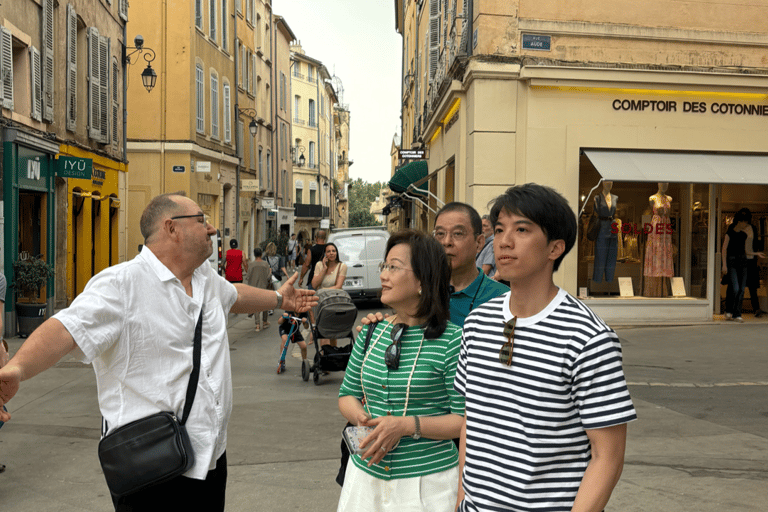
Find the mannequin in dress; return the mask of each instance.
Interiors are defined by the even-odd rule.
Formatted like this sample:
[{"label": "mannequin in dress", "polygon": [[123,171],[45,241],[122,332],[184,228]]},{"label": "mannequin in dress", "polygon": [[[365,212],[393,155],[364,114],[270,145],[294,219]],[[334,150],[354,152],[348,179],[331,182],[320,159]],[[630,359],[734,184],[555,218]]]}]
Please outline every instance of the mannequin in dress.
[{"label": "mannequin in dress", "polygon": [[596,195],[594,208],[599,218],[600,229],[595,242],[595,255],[593,273],[593,281],[600,283],[604,277],[606,282],[613,281],[618,251],[618,241],[617,234],[612,232],[612,225],[616,211],[618,197],[611,192],[613,181],[602,181],[602,192]]},{"label": "mannequin in dress", "polygon": [[673,254],[670,217],[672,198],[666,194],[668,183],[658,183],[658,189],[657,193],[649,197],[649,204],[653,214],[651,225],[651,231],[647,235],[644,264],[644,290],[643,295],[647,297],[659,297],[667,295],[668,281],[674,275],[672,252]]}]

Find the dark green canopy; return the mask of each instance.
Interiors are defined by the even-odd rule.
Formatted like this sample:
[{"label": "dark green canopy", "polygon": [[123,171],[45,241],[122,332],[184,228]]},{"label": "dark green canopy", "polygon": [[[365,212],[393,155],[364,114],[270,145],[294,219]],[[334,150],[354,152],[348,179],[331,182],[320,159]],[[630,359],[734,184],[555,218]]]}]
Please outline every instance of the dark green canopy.
[{"label": "dark green canopy", "polygon": [[[407,192],[408,186],[424,178],[428,175],[428,167],[426,161],[420,160],[411,162],[399,168],[389,182],[389,186],[392,191],[398,193]],[[427,195],[428,191],[428,186],[426,181],[414,189],[413,193]]]}]

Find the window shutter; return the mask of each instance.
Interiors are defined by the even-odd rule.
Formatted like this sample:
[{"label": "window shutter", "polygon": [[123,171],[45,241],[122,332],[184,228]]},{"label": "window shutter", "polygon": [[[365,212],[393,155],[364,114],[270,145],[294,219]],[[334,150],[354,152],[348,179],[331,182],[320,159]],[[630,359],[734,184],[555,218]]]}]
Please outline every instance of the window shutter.
[{"label": "window shutter", "polygon": [[202,0],[195,0],[195,23],[196,27],[202,29]]},{"label": "window shutter", "polygon": [[210,17],[210,21],[209,34],[211,40],[216,41],[217,36],[216,27],[216,11],[215,6],[213,1],[211,0],[209,5]]},{"label": "window shutter", "polygon": [[204,133],[204,99],[203,70],[199,63],[196,67],[196,90],[197,100],[196,102],[197,110],[196,129],[198,133]]},{"label": "window shutter", "polygon": [[218,77],[213,73],[211,73],[210,79],[211,95],[211,135],[214,139],[219,137],[219,126],[218,103]]},{"label": "window shutter", "polygon": [[42,72],[42,97],[43,105],[42,116],[44,120],[50,123],[53,123],[54,99],[54,22],[53,18],[54,0],[43,0],[42,7],[43,27]]},{"label": "window shutter", "polygon": [[128,0],[119,0],[119,15],[124,21],[128,21]]},{"label": "window shutter", "polygon": [[2,87],[0,93],[3,108],[13,110],[14,106],[13,95],[13,62],[12,39],[12,33],[4,27],[0,27],[0,77],[2,80]]},{"label": "window shutter", "polygon": [[440,29],[439,0],[430,0],[429,38],[429,76],[430,80],[434,79],[437,69],[437,63],[439,55]]},{"label": "window shutter", "polygon": [[223,114],[224,118],[224,143],[231,143],[231,110],[230,91],[230,87],[228,83],[223,84],[223,98],[224,110]]},{"label": "window shutter", "polygon": [[76,131],[77,107],[77,21],[75,9],[70,3],[67,7],[67,101],[66,124],[66,129],[72,131]]},{"label": "window shutter", "polygon": [[237,131],[236,135],[237,139],[237,157],[242,161],[244,154],[244,149],[243,145],[244,137],[244,124],[242,120],[238,119],[237,122]]},{"label": "window shutter", "polygon": [[113,58],[112,65],[112,142],[116,147],[118,144],[119,108],[119,67],[117,59]]},{"label": "window shutter", "polygon": [[89,138],[96,140],[100,139],[101,128],[100,122],[101,118],[99,105],[100,85],[100,70],[99,63],[100,59],[99,50],[99,33],[97,27],[88,27],[88,51],[89,55],[88,70],[88,90],[89,112]]},{"label": "window shutter", "polygon": [[32,119],[39,121],[41,120],[42,101],[41,80],[41,56],[39,51],[34,47],[30,47],[29,49],[31,65],[30,68],[31,74],[30,78],[31,90],[31,111],[30,115]]},{"label": "window shutter", "polygon": [[110,79],[109,75],[110,67],[110,62],[109,58],[110,52],[110,39],[105,36],[99,36],[99,110],[100,122],[99,126],[100,130],[98,140],[102,143],[110,143],[109,121],[110,115],[110,103],[109,89]]}]

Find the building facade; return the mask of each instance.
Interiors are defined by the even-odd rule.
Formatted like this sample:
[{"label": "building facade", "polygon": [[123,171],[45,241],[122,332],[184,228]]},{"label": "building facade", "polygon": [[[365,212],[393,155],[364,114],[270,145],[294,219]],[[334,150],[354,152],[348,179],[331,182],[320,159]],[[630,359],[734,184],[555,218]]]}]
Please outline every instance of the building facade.
[{"label": "building facade", "polygon": [[[396,1],[397,29],[403,36],[403,149],[426,149],[428,190],[445,202],[454,199],[469,202],[485,214],[488,202],[511,185],[532,182],[551,186],[566,196],[585,228],[594,210],[605,224],[594,241],[582,229],[576,246],[555,276],[557,284],[582,297],[606,320],[615,322],[680,321],[708,321],[721,312],[723,291],[720,282],[722,236],[735,211],[744,206],[752,209],[760,243],[766,238],[765,225],[768,214],[768,154],[765,149],[768,73],[764,55],[768,41],[760,15],[760,6],[713,2],[678,10],[659,0],[646,1],[642,9],[616,2],[571,2],[566,7],[555,1]],[[762,266],[760,296],[765,301],[765,270]],[[414,208],[425,210],[425,202],[413,201]]]},{"label": "building facade", "polygon": [[291,46],[292,64],[291,75],[291,95],[293,118],[292,126],[293,184],[295,211],[295,229],[298,236],[304,240],[312,239],[317,228],[330,228],[330,210],[332,191],[332,169],[335,165],[331,156],[335,151],[335,130],[333,126],[333,106],[337,101],[328,71],[322,62],[306,55],[298,41],[294,41]]},{"label": "building facade", "polygon": [[[344,228],[349,227],[349,203],[348,199],[349,175],[349,168],[354,162],[349,158],[350,142],[350,131],[351,115],[348,106],[341,101],[334,106],[335,149],[336,165],[332,182],[333,190],[332,204],[333,216],[331,223],[332,227]],[[341,87],[337,86],[339,96],[341,96]]]},{"label": "building facade", "polygon": [[275,143],[278,167],[275,213],[276,219],[276,230],[281,234],[289,235],[295,232],[294,184],[293,175],[292,112],[291,89],[291,44],[296,38],[284,17],[274,16],[274,46],[275,50],[273,83],[275,84],[274,104],[275,122]]},{"label": "building facade", "polygon": [[128,3],[122,0],[107,4],[94,0],[72,0],[67,2],[20,0],[0,5],[0,86],[3,184],[2,227],[3,258],[2,269],[9,283],[6,300],[6,333],[14,336],[16,325],[13,305],[16,301],[13,265],[19,258],[40,257],[56,267],[56,275],[41,292],[48,311],[68,305],[96,272],[125,258],[126,164],[124,149],[124,89],[127,68],[123,60]]}]

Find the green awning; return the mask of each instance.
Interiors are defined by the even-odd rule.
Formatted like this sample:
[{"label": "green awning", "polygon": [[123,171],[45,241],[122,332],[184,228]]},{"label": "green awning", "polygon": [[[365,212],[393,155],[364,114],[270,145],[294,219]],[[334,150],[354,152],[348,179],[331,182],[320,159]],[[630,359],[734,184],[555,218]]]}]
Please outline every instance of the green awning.
[{"label": "green awning", "polygon": [[[397,170],[389,182],[389,186],[392,191],[398,193],[403,193],[407,191],[408,186],[424,178],[428,175],[428,167],[426,161],[421,160],[408,163]],[[425,181],[412,192],[425,195],[428,194],[428,185]]]}]

